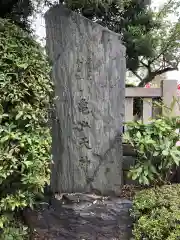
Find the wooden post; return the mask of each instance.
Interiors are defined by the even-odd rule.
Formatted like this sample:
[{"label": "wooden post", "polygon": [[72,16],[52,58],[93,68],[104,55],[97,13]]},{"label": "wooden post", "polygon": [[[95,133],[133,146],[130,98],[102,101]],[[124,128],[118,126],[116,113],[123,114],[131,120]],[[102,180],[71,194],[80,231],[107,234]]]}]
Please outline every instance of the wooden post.
[{"label": "wooden post", "polygon": [[[179,97],[177,97],[177,81],[175,80],[163,80],[162,83],[162,87],[163,105],[164,105],[162,113],[164,115],[170,115],[171,113],[171,116],[180,116],[180,112]],[[176,101],[173,106],[172,102],[176,100]],[[169,109],[169,110],[166,108],[167,106]],[[172,108],[174,109],[171,109]]]},{"label": "wooden post", "polygon": [[143,100],[143,123],[146,124],[150,122],[152,118],[152,98],[146,98],[144,99]]},{"label": "wooden post", "polygon": [[[174,108],[173,106],[173,111],[171,112],[171,116],[180,116],[180,99],[177,95],[177,81],[175,80],[166,80],[162,81],[162,88],[163,98],[163,102],[166,106],[171,107],[171,104],[175,98],[177,101],[175,103]],[[176,171],[176,180],[179,184],[180,180],[180,167],[178,167]],[[163,111],[163,114],[168,114],[168,111]]]},{"label": "wooden post", "polygon": [[133,98],[126,98],[125,101],[125,122],[129,122],[133,121]]}]

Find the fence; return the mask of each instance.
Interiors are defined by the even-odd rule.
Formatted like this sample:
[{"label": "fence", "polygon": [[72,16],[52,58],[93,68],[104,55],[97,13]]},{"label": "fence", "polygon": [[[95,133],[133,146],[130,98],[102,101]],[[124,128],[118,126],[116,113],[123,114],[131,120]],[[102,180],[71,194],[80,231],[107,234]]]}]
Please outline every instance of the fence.
[{"label": "fence", "polygon": [[[172,102],[174,98],[177,98],[177,81],[175,80],[163,80],[160,88],[138,88],[140,87],[134,88],[135,87],[126,88],[125,94],[126,98],[125,103],[125,122],[134,121],[133,110],[133,102],[134,98],[141,98],[143,101],[142,120],[144,123],[148,123],[150,119],[154,118],[156,114],[156,112],[154,108],[153,107],[153,100],[159,98],[161,98],[165,106],[170,107]],[[172,114],[175,116],[180,116],[180,110],[179,105],[177,100],[173,109]],[[180,100],[180,97],[178,97],[178,100]],[[162,112],[163,115],[166,112]]]},{"label": "fence", "polygon": [[[144,123],[148,123],[151,119],[157,117],[156,114],[160,113],[159,112],[159,108],[158,111],[154,108],[153,103],[154,99],[161,99],[164,105],[171,108],[171,104],[174,98],[177,98],[177,81],[173,80],[163,80],[160,88],[126,88],[125,94],[126,98],[125,103],[125,122],[133,121],[136,119],[133,115],[133,108],[134,98],[141,98],[143,103],[142,106],[142,114],[141,118]],[[127,178],[127,174],[129,170],[130,166],[134,165],[135,163],[136,157],[135,153],[130,145],[126,144],[123,144],[123,178],[124,184],[132,184],[136,183]],[[180,116],[180,108],[178,103],[180,103],[180,97],[178,97],[177,102],[176,102],[172,112],[173,117],[174,116]],[[161,112],[161,114],[166,114],[166,112]],[[180,169],[178,175],[180,176]]]}]

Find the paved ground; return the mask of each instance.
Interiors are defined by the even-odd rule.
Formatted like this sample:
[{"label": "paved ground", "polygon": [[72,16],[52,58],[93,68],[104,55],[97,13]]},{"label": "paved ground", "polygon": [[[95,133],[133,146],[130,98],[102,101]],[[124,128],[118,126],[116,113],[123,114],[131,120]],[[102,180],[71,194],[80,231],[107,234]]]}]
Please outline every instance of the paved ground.
[{"label": "paved ground", "polygon": [[43,208],[35,211],[27,210],[25,213],[25,218],[31,228],[36,229],[36,233],[33,238],[34,239],[61,240],[97,240],[127,240],[131,239],[131,233],[132,221],[129,215],[129,210],[131,207],[131,201],[123,199],[115,198],[111,199],[105,198],[100,198],[96,196],[92,196],[80,194],[75,194],[73,195],[64,196],[58,200],[56,199],[52,200],[52,205],[44,205]]}]

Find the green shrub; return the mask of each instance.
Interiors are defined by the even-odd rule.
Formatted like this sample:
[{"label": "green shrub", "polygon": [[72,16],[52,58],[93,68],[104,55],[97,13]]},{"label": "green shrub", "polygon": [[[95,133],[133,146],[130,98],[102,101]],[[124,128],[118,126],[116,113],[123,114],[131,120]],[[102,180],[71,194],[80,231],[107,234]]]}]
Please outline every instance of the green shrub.
[{"label": "green shrub", "polygon": [[[49,130],[47,126],[47,109],[51,100],[52,90],[52,84],[50,83],[49,74],[50,68],[47,59],[39,45],[32,38],[17,27],[6,20],[0,19],[0,110],[0,228],[3,228],[4,234],[13,228],[12,224],[14,220],[14,216],[18,210],[34,204],[36,199],[36,195],[42,193],[45,184],[49,182],[50,147],[51,143],[51,139]],[[4,235],[3,236],[2,239],[5,239]]]},{"label": "green shrub", "polygon": [[127,124],[127,131],[124,136],[124,138],[128,143],[132,145],[137,155],[136,162],[135,166],[132,167],[129,173],[129,177],[134,180],[138,180],[140,184],[148,185],[153,184],[161,184],[169,181],[172,172],[175,167],[180,165],[180,148],[176,144],[180,138],[179,134],[175,130],[180,127],[180,123],[177,118],[168,117],[164,117],[157,120],[153,120],[148,124],[144,124],[140,122],[133,122]]},{"label": "green shrub", "polygon": [[2,233],[1,235],[1,239],[4,240],[20,240],[29,239],[28,236],[28,229],[25,225],[24,227],[23,224],[19,222],[19,220],[18,218],[15,222],[15,218],[14,220],[13,218],[11,222],[9,218],[8,221],[8,227],[4,228]]},{"label": "green shrub", "polygon": [[141,191],[135,196],[133,203],[133,208],[131,214],[134,218],[135,221],[133,234],[136,240],[148,239],[149,240],[178,240],[180,237],[180,185],[163,185],[165,186],[150,189]]}]

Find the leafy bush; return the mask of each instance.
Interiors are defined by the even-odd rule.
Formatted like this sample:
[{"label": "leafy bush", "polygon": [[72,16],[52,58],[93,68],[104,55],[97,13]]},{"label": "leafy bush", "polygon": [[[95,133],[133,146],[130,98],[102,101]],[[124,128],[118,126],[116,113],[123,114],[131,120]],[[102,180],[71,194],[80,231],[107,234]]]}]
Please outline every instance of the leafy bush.
[{"label": "leafy bush", "polygon": [[137,155],[136,165],[130,169],[129,176],[134,180],[138,180],[140,184],[148,185],[151,184],[160,184],[169,181],[171,174],[173,169],[180,164],[180,148],[176,144],[180,138],[179,134],[175,130],[180,127],[180,123],[178,119],[174,118],[165,117],[160,119],[151,121],[152,122],[148,124],[144,124],[140,122],[133,122],[127,124],[127,131],[124,137],[127,142],[132,145]]},{"label": "leafy bush", "polygon": [[133,208],[131,214],[134,218],[135,222],[134,226],[134,230],[133,232],[136,240],[148,239],[149,240],[175,240],[179,239],[180,235],[180,197],[179,199],[180,193],[180,185],[164,185],[164,186],[141,191],[135,196],[133,203]]},{"label": "leafy bush", "polygon": [[[17,27],[6,20],[0,19],[0,97],[0,187],[0,227],[4,230],[4,234],[9,232],[8,226],[11,230],[14,216],[19,209],[23,209],[27,206],[33,206],[36,199],[36,195],[42,193],[45,183],[49,182],[50,146],[52,142],[47,124],[47,108],[50,102],[52,93],[52,84],[50,83],[49,74],[50,68],[42,49],[33,39]],[[2,239],[6,239],[3,234]],[[8,239],[17,239],[9,237]]]}]

